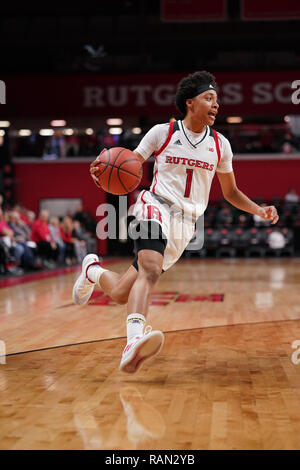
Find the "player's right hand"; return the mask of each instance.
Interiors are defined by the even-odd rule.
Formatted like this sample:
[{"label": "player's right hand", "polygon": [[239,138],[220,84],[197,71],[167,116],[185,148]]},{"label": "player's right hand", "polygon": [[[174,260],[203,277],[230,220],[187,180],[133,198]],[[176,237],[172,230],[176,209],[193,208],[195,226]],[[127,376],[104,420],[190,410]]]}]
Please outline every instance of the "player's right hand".
[{"label": "player's right hand", "polygon": [[97,171],[98,165],[100,158],[101,154],[108,149],[104,148],[97,157],[90,165],[90,171],[91,175],[96,173]]},{"label": "player's right hand", "polygon": [[92,174],[91,176],[93,180],[97,187],[101,189],[101,187],[98,181],[98,178],[94,175]]},{"label": "player's right hand", "polygon": [[98,162],[99,164],[100,157],[103,152],[107,150],[108,149],[104,148],[97,157],[90,165],[90,174],[94,182],[98,188],[101,188],[98,181],[99,171]]}]

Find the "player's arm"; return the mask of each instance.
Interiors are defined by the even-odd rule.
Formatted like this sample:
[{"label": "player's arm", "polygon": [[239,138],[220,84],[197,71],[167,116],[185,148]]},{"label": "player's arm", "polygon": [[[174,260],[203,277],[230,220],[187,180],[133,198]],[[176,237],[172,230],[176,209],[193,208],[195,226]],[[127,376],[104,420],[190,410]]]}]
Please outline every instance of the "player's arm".
[{"label": "player's arm", "polygon": [[233,171],[228,173],[217,173],[218,177],[221,187],[224,198],[231,204],[239,209],[251,214],[255,214],[266,220],[270,220],[272,224],[276,224],[279,218],[276,208],[273,206],[262,207],[258,205],[247,197],[243,192],[238,189],[235,179],[234,173]]}]

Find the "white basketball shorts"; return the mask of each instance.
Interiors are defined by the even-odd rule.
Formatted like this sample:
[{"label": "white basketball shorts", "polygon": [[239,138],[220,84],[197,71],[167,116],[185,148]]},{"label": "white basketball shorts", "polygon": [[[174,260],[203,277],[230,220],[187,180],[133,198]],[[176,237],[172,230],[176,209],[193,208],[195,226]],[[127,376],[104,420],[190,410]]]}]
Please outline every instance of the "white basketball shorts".
[{"label": "white basketball shorts", "polygon": [[165,271],[171,267],[180,257],[192,238],[195,231],[195,223],[191,220],[185,220],[181,211],[175,209],[158,197],[149,191],[142,191],[137,200],[130,215],[134,215],[135,219],[134,223],[137,228],[139,221],[158,222],[167,240],[166,247],[164,253],[163,267],[161,268]]}]

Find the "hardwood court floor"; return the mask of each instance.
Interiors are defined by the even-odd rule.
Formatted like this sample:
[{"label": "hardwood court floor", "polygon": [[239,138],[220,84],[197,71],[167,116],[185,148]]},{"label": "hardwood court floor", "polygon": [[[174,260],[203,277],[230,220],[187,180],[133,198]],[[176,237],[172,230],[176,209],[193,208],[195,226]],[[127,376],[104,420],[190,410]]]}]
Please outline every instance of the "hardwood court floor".
[{"label": "hardwood court floor", "polygon": [[[86,307],[72,305],[71,292],[76,273],[0,289],[0,338],[6,345],[6,364],[0,364],[0,449],[272,449],[300,449],[300,355],[292,346],[293,341],[300,340],[300,260],[182,260],[162,276],[153,297],[148,320],[153,327],[165,331],[165,345],[160,355],[133,376],[118,372],[120,358],[125,342],[125,322],[126,306],[115,306],[99,292]],[[121,272],[128,266],[128,260],[111,265],[111,269]],[[292,353],[299,361],[292,362]]]}]

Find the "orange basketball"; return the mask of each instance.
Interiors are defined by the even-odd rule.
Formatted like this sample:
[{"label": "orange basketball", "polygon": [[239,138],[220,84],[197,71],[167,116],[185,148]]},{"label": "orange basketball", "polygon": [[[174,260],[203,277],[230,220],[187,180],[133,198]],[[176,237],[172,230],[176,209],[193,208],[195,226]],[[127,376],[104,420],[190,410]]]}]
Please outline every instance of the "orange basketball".
[{"label": "orange basketball", "polygon": [[120,147],[116,147],[114,148],[108,149],[101,153],[99,157],[98,164],[99,172],[96,173],[97,178],[100,185],[106,192],[117,195],[124,195],[134,190],[140,183],[142,176],[142,164],[136,155],[130,150]]}]

